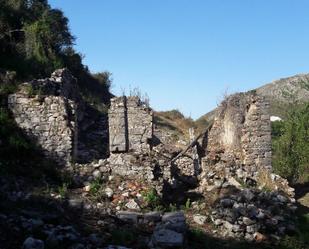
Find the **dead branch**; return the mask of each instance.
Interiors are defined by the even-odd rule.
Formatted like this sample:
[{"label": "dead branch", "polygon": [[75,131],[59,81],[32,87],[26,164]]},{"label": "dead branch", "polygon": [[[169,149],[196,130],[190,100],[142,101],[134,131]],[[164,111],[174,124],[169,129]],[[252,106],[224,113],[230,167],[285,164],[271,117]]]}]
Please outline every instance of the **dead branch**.
[{"label": "dead branch", "polygon": [[199,134],[186,148],[170,161],[173,162],[174,162],[186,153],[187,153],[188,150],[196,145],[198,140],[209,131],[213,124],[213,122],[212,122],[206,127],[205,131]]}]

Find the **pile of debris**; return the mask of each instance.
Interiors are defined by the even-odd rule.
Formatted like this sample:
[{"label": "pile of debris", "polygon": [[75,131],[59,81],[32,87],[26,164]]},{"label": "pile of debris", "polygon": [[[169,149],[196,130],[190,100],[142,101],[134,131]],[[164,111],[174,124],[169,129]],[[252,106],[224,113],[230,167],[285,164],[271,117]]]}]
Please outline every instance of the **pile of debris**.
[{"label": "pile of debris", "polygon": [[144,214],[140,213],[132,212],[125,212],[121,211],[116,214],[119,219],[124,221],[129,222],[134,226],[147,225],[148,228],[152,228],[152,234],[148,242],[148,248],[183,248],[185,242],[185,238],[187,230],[186,220],[183,212],[172,212],[163,214],[159,212],[152,212]]},{"label": "pile of debris", "polygon": [[215,225],[218,226],[221,233],[224,237],[239,238],[244,238],[249,241],[265,241],[269,239],[280,239],[280,236],[291,232],[295,232],[295,225],[293,221],[293,216],[296,209],[295,200],[282,193],[275,191],[264,191],[256,189],[247,189],[249,188],[243,190],[219,199],[217,201],[212,212],[211,218]]}]

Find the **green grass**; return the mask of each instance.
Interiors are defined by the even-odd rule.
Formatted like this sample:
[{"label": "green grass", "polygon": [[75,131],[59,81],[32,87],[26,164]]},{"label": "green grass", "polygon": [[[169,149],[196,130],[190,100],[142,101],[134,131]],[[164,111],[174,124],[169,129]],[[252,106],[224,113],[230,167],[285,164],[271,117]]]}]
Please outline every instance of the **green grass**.
[{"label": "green grass", "polygon": [[162,207],[162,201],[159,195],[158,195],[156,190],[152,188],[152,189],[142,192],[143,199],[146,203],[146,208],[154,209],[156,210],[160,210]]},{"label": "green grass", "polygon": [[107,197],[104,190],[105,184],[103,180],[98,178],[94,180],[90,183],[90,188],[89,195],[92,200],[98,202],[103,201],[107,201]]}]

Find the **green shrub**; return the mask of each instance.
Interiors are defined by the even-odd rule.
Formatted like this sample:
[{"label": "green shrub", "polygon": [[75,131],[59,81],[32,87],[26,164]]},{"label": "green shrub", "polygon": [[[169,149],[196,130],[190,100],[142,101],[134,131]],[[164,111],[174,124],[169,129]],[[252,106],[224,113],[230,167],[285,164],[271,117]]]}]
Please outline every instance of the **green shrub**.
[{"label": "green shrub", "polygon": [[304,105],[293,108],[288,115],[287,119],[283,122],[279,124],[273,125],[273,166],[276,173],[286,178],[293,183],[308,181],[309,171],[309,103]]}]

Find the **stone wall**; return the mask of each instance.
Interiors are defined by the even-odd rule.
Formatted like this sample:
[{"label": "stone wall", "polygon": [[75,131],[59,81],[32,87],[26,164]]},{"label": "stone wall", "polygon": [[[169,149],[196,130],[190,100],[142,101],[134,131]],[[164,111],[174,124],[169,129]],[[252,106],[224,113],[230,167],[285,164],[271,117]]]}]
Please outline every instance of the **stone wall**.
[{"label": "stone wall", "polygon": [[109,124],[110,146],[110,152],[115,153],[132,151],[135,152],[144,152],[149,151],[151,142],[153,135],[153,115],[152,110],[143,103],[141,101],[138,97],[124,97],[116,97],[111,100],[111,106],[109,112]]},{"label": "stone wall", "polygon": [[111,105],[110,107],[108,117],[109,115],[109,126],[110,146],[110,152],[127,152],[128,150],[128,133],[127,116],[126,97],[117,97],[119,98],[115,98],[111,99]]},{"label": "stone wall", "polygon": [[207,135],[206,157],[203,158],[203,166],[204,176],[213,184],[218,179],[222,179],[232,177],[242,178],[255,176],[257,172],[263,169],[271,169],[271,128],[269,112],[269,105],[262,97],[252,92],[247,94],[241,93],[232,95],[225,100],[219,108],[218,114],[214,121],[213,125]]},{"label": "stone wall", "polygon": [[16,123],[25,131],[25,133],[41,147],[45,155],[62,165],[67,164],[73,160],[76,152],[77,136],[77,100],[78,96],[76,82],[68,70],[62,69],[54,72],[50,78],[38,80],[22,84],[19,91],[17,93],[9,95],[8,100],[8,106],[15,118]]}]

